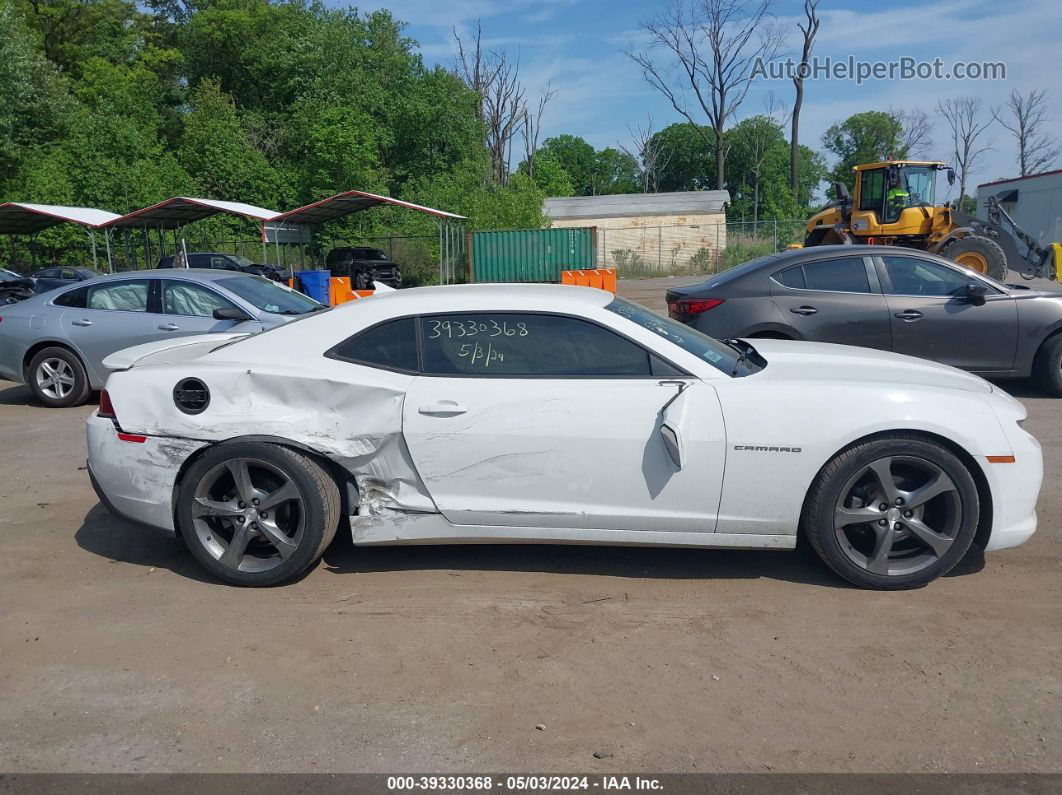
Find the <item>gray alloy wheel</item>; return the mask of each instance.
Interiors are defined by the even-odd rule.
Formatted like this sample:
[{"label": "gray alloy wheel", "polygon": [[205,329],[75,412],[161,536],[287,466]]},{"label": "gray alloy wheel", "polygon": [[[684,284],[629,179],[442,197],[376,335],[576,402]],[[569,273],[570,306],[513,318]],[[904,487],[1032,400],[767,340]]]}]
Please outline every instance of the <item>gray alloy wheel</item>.
[{"label": "gray alloy wheel", "polygon": [[48,407],[57,408],[76,406],[85,402],[91,394],[91,390],[86,370],[76,353],[65,347],[53,346],[38,351],[28,363],[26,370],[26,379],[37,400]]},{"label": "gray alloy wheel", "polygon": [[862,467],[842,488],[834,510],[834,531],[840,548],[855,565],[876,575],[902,575],[916,573],[937,562],[952,546],[962,525],[962,504],[957,486],[941,467],[929,460],[912,456],[886,456]]},{"label": "gray alloy wheel", "polygon": [[294,579],[314,564],[334,537],[342,510],[338,484],[312,456],[274,443],[231,441],[210,447],[190,465],[179,483],[176,508],[177,527],[189,550],[207,570],[224,581],[243,586],[272,586]]},{"label": "gray alloy wheel", "polygon": [[840,452],[822,468],[808,493],[801,519],[801,532],[821,559],[838,575],[860,587],[888,590],[918,588],[947,573],[962,559],[975,539],[981,515],[981,499],[971,470],[956,452],[934,437],[914,432],[900,431],[856,442]]},{"label": "gray alloy wheel", "polygon": [[66,400],[75,389],[75,377],[73,369],[65,360],[53,357],[41,361],[36,368],[33,376],[37,387],[42,394],[54,400]]},{"label": "gray alloy wheel", "polygon": [[191,508],[194,528],[199,540],[208,553],[227,569],[243,572],[263,572],[274,568],[292,556],[303,539],[305,527],[305,510],[303,498],[298,488],[280,468],[260,459],[235,458],[216,465],[201,478],[196,488]]}]

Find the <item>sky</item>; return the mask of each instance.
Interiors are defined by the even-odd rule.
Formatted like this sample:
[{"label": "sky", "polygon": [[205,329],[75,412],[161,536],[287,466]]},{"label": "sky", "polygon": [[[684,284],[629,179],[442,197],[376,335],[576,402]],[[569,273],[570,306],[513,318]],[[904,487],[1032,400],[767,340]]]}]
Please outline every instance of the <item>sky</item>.
[{"label": "sky", "polygon": [[[821,24],[813,55],[836,60],[889,61],[905,56],[927,61],[940,57],[946,68],[959,61],[1005,62],[1006,80],[870,80],[859,85],[853,80],[806,80],[800,142],[819,148],[822,134],[829,125],[864,110],[921,109],[933,115],[931,158],[952,162],[951,135],[943,119],[932,113],[938,100],[971,95],[981,98],[986,119],[989,107],[1001,105],[1011,90],[1048,89],[1051,115],[1062,139],[1062,64],[1057,41],[1062,28],[1062,0],[876,0],[872,3],[849,0],[820,0]],[[454,29],[467,40],[478,19],[482,23],[485,45],[506,50],[520,62],[520,73],[532,101],[549,83],[557,92],[543,119],[543,137],[564,133],[579,135],[598,148],[632,144],[628,127],[646,126],[650,117],[655,130],[682,119],[669,102],[650,87],[624,51],[644,49],[647,43],[639,24],[662,9],[667,0],[384,0],[359,6],[364,10],[384,7],[406,23],[426,62],[452,66],[455,55]],[[992,145],[969,180],[972,185],[1017,175],[1017,148],[1011,136],[996,123],[983,136]],[[771,95],[779,106],[791,109],[794,88],[789,80],[758,80],[738,112],[738,119],[762,112]],[[775,0],[772,7],[776,23],[790,33],[782,54],[799,58],[803,0]]]}]

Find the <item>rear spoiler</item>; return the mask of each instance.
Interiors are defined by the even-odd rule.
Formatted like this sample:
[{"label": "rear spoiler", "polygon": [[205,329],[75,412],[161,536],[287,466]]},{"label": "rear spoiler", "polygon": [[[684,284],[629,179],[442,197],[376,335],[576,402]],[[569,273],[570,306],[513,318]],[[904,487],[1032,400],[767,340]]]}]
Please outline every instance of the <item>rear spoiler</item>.
[{"label": "rear spoiler", "polygon": [[110,372],[126,370],[138,365],[144,365],[187,361],[204,355],[220,345],[251,335],[247,333],[215,333],[162,340],[131,347],[112,353],[103,360],[103,367]]}]

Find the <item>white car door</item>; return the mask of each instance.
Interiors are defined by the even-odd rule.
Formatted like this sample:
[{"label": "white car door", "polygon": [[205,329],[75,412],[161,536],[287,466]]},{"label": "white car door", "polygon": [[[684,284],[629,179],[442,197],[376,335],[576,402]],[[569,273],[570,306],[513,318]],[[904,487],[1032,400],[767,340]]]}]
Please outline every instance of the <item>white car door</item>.
[{"label": "white car door", "polygon": [[[510,525],[528,527],[714,532],[726,449],[721,410],[714,388],[690,376],[674,376],[676,370],[625,337],[587,320],[551,314],[470,312],[423,317],[420,326],[424,374],[415,379],[404,400],[403,431],[414,465],[443,515],[454,524]],[[681,448],[681,457],[665,443],[664,423]]]}]

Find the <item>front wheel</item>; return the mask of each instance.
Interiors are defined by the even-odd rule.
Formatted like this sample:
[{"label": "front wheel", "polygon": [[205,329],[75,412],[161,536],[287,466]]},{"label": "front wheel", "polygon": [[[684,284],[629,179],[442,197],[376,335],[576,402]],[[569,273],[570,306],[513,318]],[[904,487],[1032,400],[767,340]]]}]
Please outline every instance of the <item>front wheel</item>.
[{"label": "front wheel", "polygon": [[1006,281],[1008,268],[1006,255],[1001,246],[992,239],[979,235],[968,235],[950,242],[942,251],[942,255],[961,265],[1000,281]]},{"label": "front wheel", "polygon": [[838,575],[861,587],[887,590],[919,588],[951,570],[967,552],[976,534],[980,508],[976,485],[965,465],[950,450],[926,437],[914,434],[900,434],[856,444],[839,454],[822,470],[809,493],[801,528],[821,559]]},{"label": "front wheel", "polygon": [[281,584],[300,575],[318,560],[336,533],[340,514],[340,497],[337,484],[316,462],[304,454],[274,444],[250,442],[230,442],[211,448],[188,469],[178,492],[177,516],[182,537],[190,551],[206,569],[228,583],[247,586],[267,586]]}]

